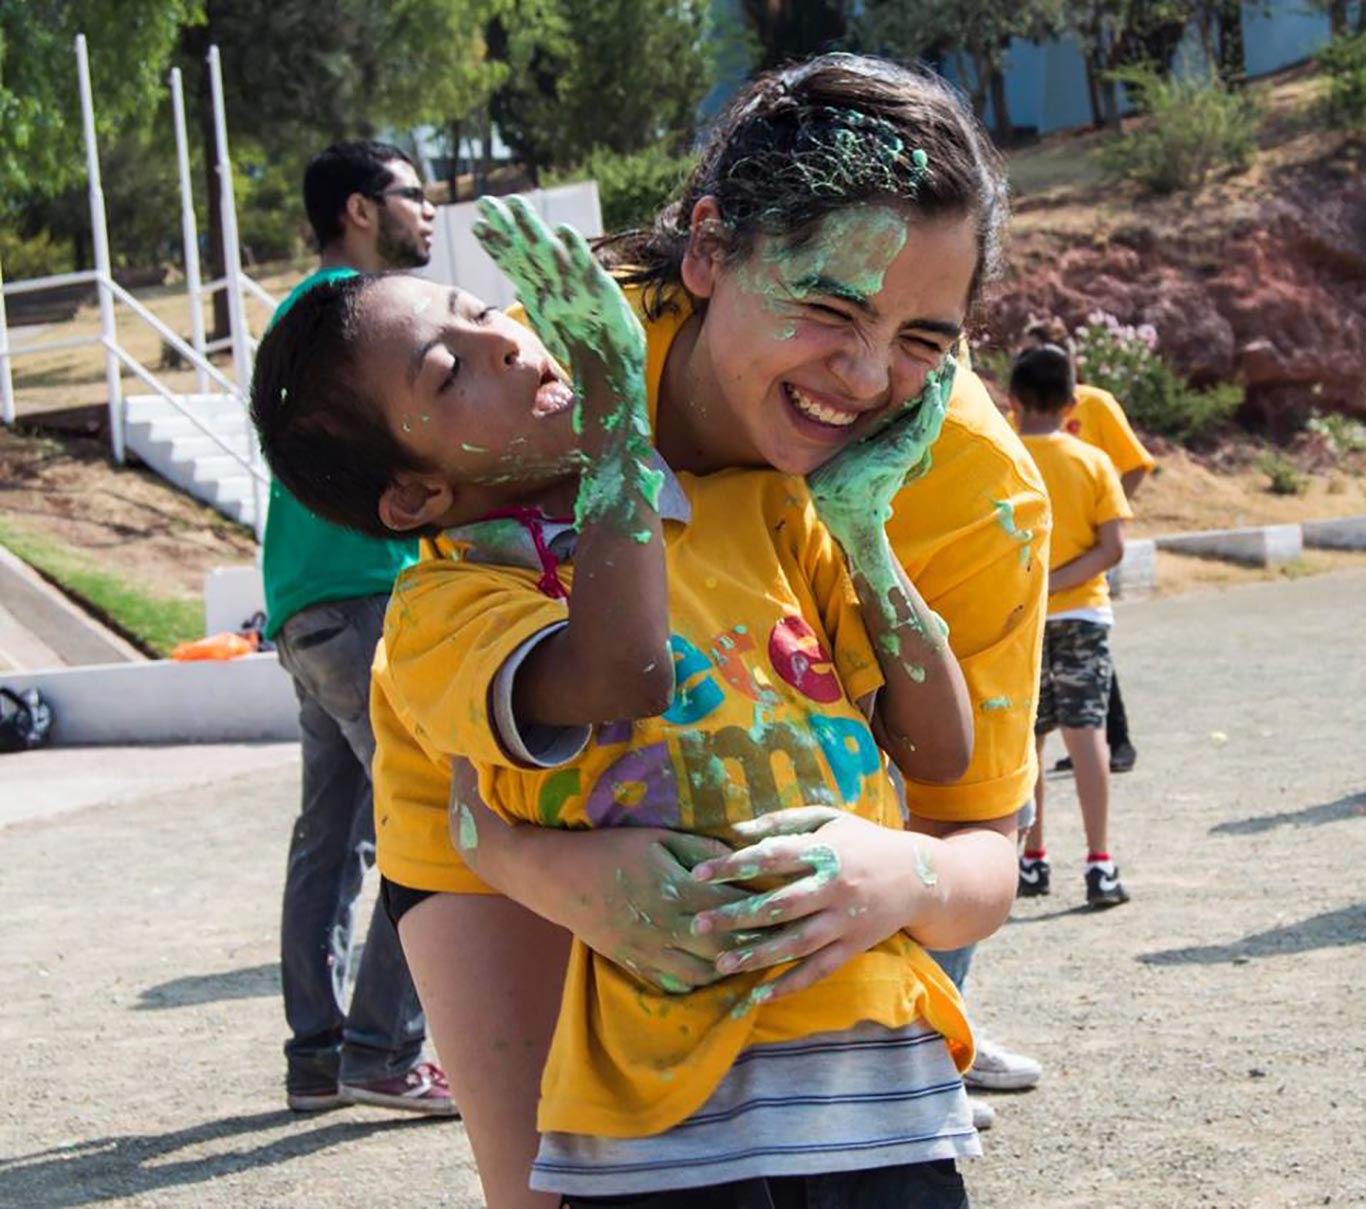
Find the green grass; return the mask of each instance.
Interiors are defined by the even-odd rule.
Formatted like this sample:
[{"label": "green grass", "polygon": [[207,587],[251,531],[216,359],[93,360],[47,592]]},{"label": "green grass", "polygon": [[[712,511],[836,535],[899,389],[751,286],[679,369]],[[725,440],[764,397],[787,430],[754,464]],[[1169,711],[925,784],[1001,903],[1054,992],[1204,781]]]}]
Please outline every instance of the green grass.
[{"label": "green grass", "polygon": [[150,654],[165,658],[177,643],[203,636],[203,603],[194,597],[168,597],[148,592],[117,575],[91,566],[87,555],[56,540],[33,535],[0,519],[0,543],[59,587],[104,622]]}]

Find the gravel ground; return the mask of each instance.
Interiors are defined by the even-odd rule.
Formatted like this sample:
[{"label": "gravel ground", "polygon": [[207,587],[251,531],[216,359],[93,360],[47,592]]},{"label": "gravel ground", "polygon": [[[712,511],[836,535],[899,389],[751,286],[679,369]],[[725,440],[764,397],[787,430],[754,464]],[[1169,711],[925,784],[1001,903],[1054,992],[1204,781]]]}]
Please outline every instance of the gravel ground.
[{"label": "gravel ground", "polygon": [[[1082,910],[1082,839],[1069,781],[1051,782],[1052,898],[1020,902],[1012,922],[982,950],[970,984],[970,1005],[995,1039],[1039,1056],[1047,1073],[1033,1093],[994,1097],[999,1119],[967,1176],[978,1209],[1012,1206],[1366,1206],[1366,911],[1361,870],[1366,867],[1366,574],[1354,572],[1123,606],[1116,635],[1118,662],[1141,756],[1135,772],[1116,779],[1111,843],[1135,901],[1105,915]],[[477,1180],[461,1127],[358,1108],[301,1120],[283,1110],[276,944],[279,893],[298,767],[276,767],[205,786],[35,817],[3,827],[0,869],[0,1045],[0,1206],[33,1209],[89,1205],[223,1209],[480,1205]]]}]

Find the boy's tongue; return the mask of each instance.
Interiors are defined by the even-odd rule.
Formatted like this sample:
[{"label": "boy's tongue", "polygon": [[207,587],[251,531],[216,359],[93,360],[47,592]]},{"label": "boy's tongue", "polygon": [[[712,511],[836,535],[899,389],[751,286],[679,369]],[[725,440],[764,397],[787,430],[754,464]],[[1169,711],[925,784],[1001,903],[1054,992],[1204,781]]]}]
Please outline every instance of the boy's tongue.
[{"label": "boy's tongue", "polygon": [[540,386],[537,390],[532,414],[538,418],[553,415],[573,405],[574,393],[569,385],[557,379],[551,379]]}]

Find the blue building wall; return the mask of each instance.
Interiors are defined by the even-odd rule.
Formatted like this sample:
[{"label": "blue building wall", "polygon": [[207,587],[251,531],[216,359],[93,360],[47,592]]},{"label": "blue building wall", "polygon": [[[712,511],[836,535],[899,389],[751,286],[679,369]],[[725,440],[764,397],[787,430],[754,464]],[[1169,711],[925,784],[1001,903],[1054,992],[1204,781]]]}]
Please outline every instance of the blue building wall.
[{"label": "blue building wall", "polygon": [[[1088,125],[1092,122],[1083,54],[1071,36],[1041,46],[1016,39],[1009,49],[1006,72],[1006,90],[1012,123],[1017,127],[1034,127],[1040,134]],[[1301,0],[1272,0],[1269,12],[1262,12],[1259,6],[1243,5],[1243,21],[1247,70],[1250,76],[1264,75],[1308,57],[1330,40],[1329,20],[1325,14],[1307,12]],[[1197,33],[1192,26],[1177,53],[1178,70],[1199,71],[1204,67]],[[943,65],[944,76],[963,86],[952,56]]]}]

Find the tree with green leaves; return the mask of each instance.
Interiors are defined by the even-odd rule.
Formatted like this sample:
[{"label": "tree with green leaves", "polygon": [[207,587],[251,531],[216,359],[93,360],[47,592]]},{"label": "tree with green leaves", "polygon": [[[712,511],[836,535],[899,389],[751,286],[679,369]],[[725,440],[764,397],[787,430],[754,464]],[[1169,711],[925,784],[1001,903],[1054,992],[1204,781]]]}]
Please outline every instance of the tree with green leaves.
[{"label": "tree with green leaves", "polygon": [[84,182],[85,168],[74,43],[78,32],[87,37],[98,134],[103,137],[146,127],[165,95],[164,68],[182,26],[200,18],[201,0],[123,0],[117,5],[104,0],[0,0],[0,198],[35,200],[60,194]]},{"label": "tree with green leaves", "polygon": [[[692,140],[697,106],[711,83],[706,43],[710,15],[708,0],[666,0],[648,5],[635,0],[518,0],[510,13],[500,15],[488,39],[490,52],[508,65],[506,83],[494,93],[491,110],[503,137],[534,174],[548,168],[566,168],[583,162],[596,147],[623,155],[659,144],[669,151],[683,151]],[[539,8],[543,19],[534,23],[523,18],[526,6]]]},{"label": "tree with green leaves", "polygon": [[[402,127],[445,119],[450,113],[479,104],[499,78],[485,59],[482,31],[486,16],[500,0],[342,0],[322,8],[309,0],[205,0],[201,20],[183,28],[180,50],[203,147],[212,277],[223,274],[216,146],[205,57],[211,44],[219,47],[231,146],[254,146],[263,154],[296,162],[338,138],[371,136],[383,125]],[[215,310],[215,333],[226,331],[226,302],[220,293]]]},{"label": "tree with green leaves", "polygon": [[960,57],[959,77],[967,84],[975,113],[982,118],[990,100],[997,142],[1009,142],[1013,132],[1004,83],[1008,49],[1013,39],[1041,39],[1054,36],[1061,25],[1061,0],[868,0],[856,28],[858,40],[870,49],[908,62],[933,51]]}]

